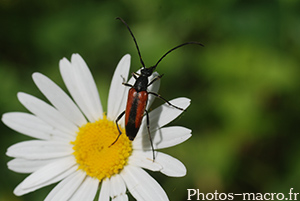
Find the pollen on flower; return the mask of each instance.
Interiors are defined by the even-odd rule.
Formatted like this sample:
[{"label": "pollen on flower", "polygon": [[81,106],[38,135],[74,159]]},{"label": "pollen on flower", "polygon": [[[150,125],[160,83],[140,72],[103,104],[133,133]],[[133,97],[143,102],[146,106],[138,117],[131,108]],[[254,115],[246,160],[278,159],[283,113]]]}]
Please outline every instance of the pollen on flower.
[{"label": "pollen on flower", "polygon": [[121,129],[123,134],[119,137],[118,141],[112,145],[112,144],[116,139],[119,133],[114,122],[107,120],[105,114],[103,118],[93,123],[88,123],[83,126],[79,128],[78,134],[75,141],[71,142],[74,146],[74,152],[73,154],[75,157],[80,169],[84,170],[89,176],[99,179],[99,182],[105,178],[109,178],[115,174],[119,173],[127,163],[128,159],[132,152],[132,143],[125,134],[125,130]]}]

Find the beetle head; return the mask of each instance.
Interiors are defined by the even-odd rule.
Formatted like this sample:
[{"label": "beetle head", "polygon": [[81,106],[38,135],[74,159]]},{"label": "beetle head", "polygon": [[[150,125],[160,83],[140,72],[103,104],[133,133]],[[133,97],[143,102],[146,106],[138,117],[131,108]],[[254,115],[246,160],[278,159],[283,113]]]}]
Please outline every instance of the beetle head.
[{"label": "beetle head", "polygon": [[147,77],[151,76],[155,68],[155,66],[154,66],[147,68],[143,68],[141,69],[141,73],[143,76],[147,76]]}]

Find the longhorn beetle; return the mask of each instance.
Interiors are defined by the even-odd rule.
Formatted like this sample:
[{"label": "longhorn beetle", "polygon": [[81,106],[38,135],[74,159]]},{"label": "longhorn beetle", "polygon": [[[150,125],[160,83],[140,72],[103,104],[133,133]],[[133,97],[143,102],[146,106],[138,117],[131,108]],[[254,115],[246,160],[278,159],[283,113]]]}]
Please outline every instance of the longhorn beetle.
[{"label": "longhorn beetle", "polygon": [[153,95],[161,99],[171,106],[177,109],[185,111],[184,109],[176,106],[172,104],[158,94],[151,92],[147,91],[147,88],[164,75],[159,75],[155,77],[148,83],[148,77],[151,76],[154,70],[164,57],[174,50],[185,45],[191,44],[195,44],[203,46],[200,42],[187,42],[177,46],[171,49],[164,54],[158,61],[155,65],[150,67],[146,68],[141,55],[138,45],[134,36],[131,30],[125,21],[121,18],[117,18],[126,26],[132,37],[134,41],[142,66],[140,73],[141,74],[133,73],[132,74],[136,81],[133,85],[123,82],[123,85],[131,87],[128,93],[127,105],[125,110],[119,115],[115,121],[116,123],[119,134],[114,142],[109,146],[112,146],[119,138],[122,133],[119,127],[118,122],[125,114],[125,128],[127,137],[132,141],[134,140],[140,127],[143,116],[146,115],[147,128],[153,154],[153,162],[155,159],[154,148],[150,132],[149,123],[149,117],[148,112],[146,108],[147,103],[149,94]]}]

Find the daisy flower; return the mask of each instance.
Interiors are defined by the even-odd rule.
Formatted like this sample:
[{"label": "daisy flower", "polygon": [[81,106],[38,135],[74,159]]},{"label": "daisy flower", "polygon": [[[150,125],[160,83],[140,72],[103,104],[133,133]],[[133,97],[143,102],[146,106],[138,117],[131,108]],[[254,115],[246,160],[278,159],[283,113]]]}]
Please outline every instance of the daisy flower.
[{"label": "daisy flower", "polygon": [[[155,161],[152,160],[152,152],[147,132],[145,118],[143,118],[142,125],[134,141],[130,141],[125,133],[123,117],[119,122],[122,134],[116,143],[112,145],[119,133],[114,120],[125,109],[128,91],[128,87],[122,85],[123,79],[127,80],[130,66],[130,55],[125,55],[118,64],[111,82],[108,99],[107,113],[104,113],[95,82],[87,65],[79,54],[73,54],[70,62],[65,57],[59,63],[61,75],[71,97],[66,94],[63,90],[47,77],[39,73],[33,73],[33,80],[39,89],[51,104],[25,93],[18,92],[18,100],[32,113],[14,112],[7,113],[2,116],[2,120],[7,126],[20,133],[36,139],[17,143],[8,148],[6,155],[15,158],[8,162],[8,169],[20,173],[31,173],[14,190],[15,195],[20,196],[36,190],[48,185],[59,182],[47,196],[45,200],[61,201],[72,200],[80,200],[90,201],[94,200],[99,190],[98,201],[121,200],[128,200],[127,189],[136,200],[144,200],[163,201],[168,200],[166,193],[157,181],[150,176],[144,169],[160,172],[171,177],[183,177],[186,173],[186,168],[179,160],[156,150],[173,146],[181,143],[191,137],[191,130],[179,126],[163,127],[182,113],[182,111],[164,104],[149,113],[150,121],[150,132],[153,139],[153,144],[155,151]],[[175,105],[185,109],[190,105],[190,100],[186,98],[179,98],[169,101]],[[159,80],[149,87],[149,91],[157,92],[159,87]],[[154,97],[150,96],[147,107],[153,103]],[[131,78],[128,83],[133,83],[135,79]],[[158,74],[154,73],[149,79]]]}]

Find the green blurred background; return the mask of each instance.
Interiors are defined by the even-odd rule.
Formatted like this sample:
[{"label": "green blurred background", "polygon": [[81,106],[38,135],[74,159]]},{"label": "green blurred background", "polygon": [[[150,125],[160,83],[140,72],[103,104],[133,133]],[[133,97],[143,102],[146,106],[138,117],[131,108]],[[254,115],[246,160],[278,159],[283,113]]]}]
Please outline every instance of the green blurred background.
[{"label": "green blurred background", "polygon": [[[161,81],[160,93],[167,99],[183,96],[191,98],[192,103],[188,110],[171,124],[181,125],[192,129],[193,136],[186,142],[178,146],[170,148],[164,151],[181,160],[187,166],[188,174],[182,178],[170,178],[159,173],[150,173],[163,187],[172,201],[182,201],[187,199],[187,189],[196,188],[205,193],[212,193],[216,190],[220,193],[271,192],[288,194],[290,188],[294,188],[294,192],[300,192],[300,105],[300,2],[296,0],[190,0],[184,1],[168,0],[164,1],[156,0],[78,1],[0,0],[0,7],[0,113],[15,111],[27,111],[16,99],[17,92],[22,91],[44,98],[32,81],[31,74],[37,71],[47,75],[65,89],[59,73],[58,62],[63,57],[70,59],[72,53],[80,53],[90,67],[98,86],[104,108],[106,108],[108,89],[113,72],[120,58],[127,53],[132,54],[132,64],[131,71],[135,71],[141,67],[133,41],[125,27],[116,17],[124,17],[136,36],[146,65],[151,66],[170,48],[187,41],[198,41],[204,44],[205,48],[194,45],[184,47],[167,56],[160,64],[157,71],[166,74]],[[7,147],[17,142],[30,139],[9,129],[1,123],[0,160],[1,181],[0,186],[0,201],[38,201],[44,198],[54,185],[20,197],[13,196],[12,190],[27,176],[7,170],[6,163],[11,159],[5,155]],[[157,99],[154,106],[163,103]]]}]

